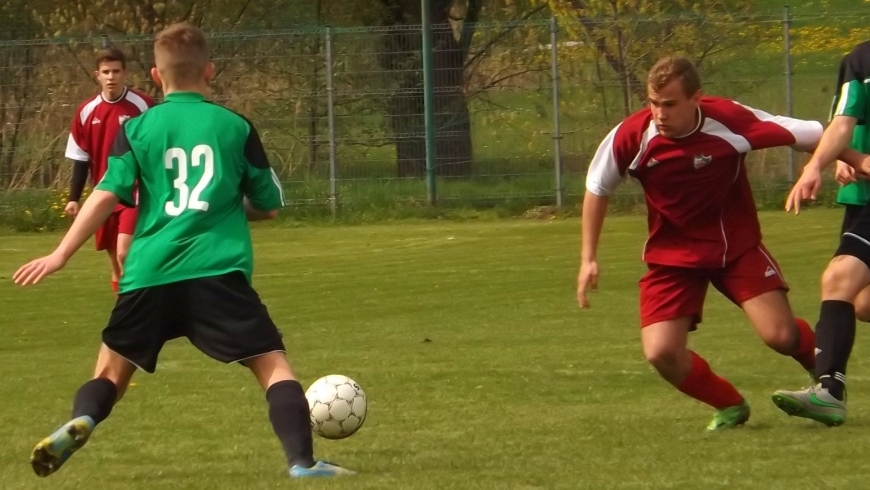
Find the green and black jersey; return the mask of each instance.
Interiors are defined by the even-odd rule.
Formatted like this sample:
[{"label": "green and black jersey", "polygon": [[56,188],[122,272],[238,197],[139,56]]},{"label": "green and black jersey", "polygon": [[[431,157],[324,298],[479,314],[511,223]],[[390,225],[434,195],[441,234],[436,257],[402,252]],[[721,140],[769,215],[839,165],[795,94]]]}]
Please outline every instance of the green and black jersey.
[{"label": "green and black jersey", "polygon": [[[831,114],[831,118],[838,116],[848,116],[857,119],[857,124],[854,130],[851,145],[854,150],[864,153],[870,152],[870,125],[868,121],[870,117],[870,41],[858,45],[848,54],[841,61],[837,84],[838,90],[834,98]],[[870,199],[870,181],[860,181],[840,187],[837,198],[838,203],[842,204],[865,205]]]},{"label": "green and black jersey", "polygon": [[96,188],[116,194],[124,202],[132,205],[137,184],[139,214],[133,241],[120,284],[121,292],[191,279],[214,276],[234,271],[242,271],[250,282],[253,266],[253,250],[242,198],[247,196],[252,206],[263,211],[276,210],[284,205],[282,186],[270,166],[258,134],[251,122],[226,108],[206,101],[202,94],[188,92],[169,93],[163,103],[125,122],[118,134],[108,160],[108,171]]}]

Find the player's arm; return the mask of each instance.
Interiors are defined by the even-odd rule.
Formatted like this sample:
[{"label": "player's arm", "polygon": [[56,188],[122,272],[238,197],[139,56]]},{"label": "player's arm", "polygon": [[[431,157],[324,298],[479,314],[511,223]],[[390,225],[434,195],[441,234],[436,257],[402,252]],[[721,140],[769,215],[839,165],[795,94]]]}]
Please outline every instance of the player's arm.
[{"label": "player's arm", "polygon": [[89,171],[89,163],[91,159],[89,155],[83,128],[78,114],[73,120],[70,129],[65,156],[73,161],[73,168],[68,201],[65,208],[65,213],[70,217],[75,218],[79,212],[79,203],[85,186]]},{"label": "player's arm", "polygon": [[79,202],[83,193],[86,182],[89,172],[90,163],[87,161],[74,160],[72,174],[69,197],[67,202]]},{"label": "player's arm", "polygon": [[855,161],[854,156],[842,155],[849,148],[852,138],[854,129],[857,123],[857,119],[853,117],[845,115],[839,115],[834,117],[829,125],[825,130],[818,145],[805,167],[821,172],[830,164],[838,159],[854,167],[850,162]]},{"label": "player's arm", "polygon": [[247,221],[259,221],[272,219],[276,218],[278,214],[278,210],[262,211],[253,207],[246,195],[243,200]]},{"label": "player's arm", "polygon": [[280,208],[284,206],[284,195],[282,185],[270,164],[264,148],[255,127],[246,119],[249,128],[244,150],[244,157],[247,163],[243,180],[244,204],[247,220],[254,221],[272,219],[276,217]]},{"label": "player's arm", "polygon": [[14,283],[24,286],[38,283],[45,277],[63,268],[68,261],[75,253],[95,232],[111,214],[118,202],[118,197],[108,191],[95,190],[93,194],[88,198],[77,218],[58,246],[52,254],[30,262],[18,269],[13,276]]},{"label": "player's arm", "polygon": [[587,296],[587,291],[597,289],[598,270],[597,251],[609,200],[609,194],[616,189],[621,182],[629,163],[627,156],[635,153],[626,142],[630,142],[630,137],[623,136],[620,125],[613,129],[601,143],[589,167],[586,182],[586,192],[584,198],[581,221],[582,234],[581,239],[581,258],[578,276],[577,299],[580,306],[585,309],[590,306]]}]

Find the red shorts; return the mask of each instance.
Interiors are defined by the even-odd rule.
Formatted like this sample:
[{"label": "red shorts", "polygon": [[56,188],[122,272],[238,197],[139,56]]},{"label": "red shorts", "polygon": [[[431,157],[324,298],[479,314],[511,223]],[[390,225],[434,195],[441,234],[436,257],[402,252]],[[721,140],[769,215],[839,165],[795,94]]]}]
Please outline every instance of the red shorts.
[{"label": "red shorts", "polygon": [[113,212],[103,225],[96,231],[95,236],[96,251],[109,250],[116,250],[118,235],[123,234],[134,235],[138,211],[137,208],[126,207],[121,210]]},{"label": "red shorts", "polygon": [[739,306],[745,301],[770,291],[779,289],[788,290],[778,265],[763,245],[759,245],[747,251],[723,268],[704,269],[700,268],[689,268],[652,264],[648,264],[649,270],[640,281],[640,305],[641,327],[655,323],[687,316],[695,317],[695,324],[701,323],[703,306],[707,289],[710,283],[730,300]]}]

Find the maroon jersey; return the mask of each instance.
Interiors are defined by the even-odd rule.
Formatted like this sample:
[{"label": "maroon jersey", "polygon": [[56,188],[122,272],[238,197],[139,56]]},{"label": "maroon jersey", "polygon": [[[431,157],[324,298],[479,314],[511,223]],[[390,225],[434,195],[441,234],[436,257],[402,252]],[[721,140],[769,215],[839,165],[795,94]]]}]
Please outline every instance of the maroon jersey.
[{"label": "maroon jersey", "polygon": [[68,158],[78,161],[89,161],[91,181],[95,184],[101,180],[107,169],[107,159],[118,129],[125,120],[139,115],[154,104],[152,99],[146,95],[131,89],[125,88],[124,92],[116,101],[106,101],[101,94],[82,103],[78,108],[72,122],[65,155]]},{"label": "maroon jersey", "polygon": [[761,242],[760,226],[744,162],[748,151],[781,146],[789,146],[808,151],[818,144],[824,129],[820,123],[773,115],[719,97],[702,97],[699,108],[699,124],[688,136],[672,139],[659,135],[649,109],[644,109],[628,117],[608,134],[599,147],[589,168],[586,185],[588,191],[601,196],[610,195],[626,174],[637,179],[643,187],[648,210],[649,237],[644,247],[643,260],[648,263],[695,268],[721,268]]}]

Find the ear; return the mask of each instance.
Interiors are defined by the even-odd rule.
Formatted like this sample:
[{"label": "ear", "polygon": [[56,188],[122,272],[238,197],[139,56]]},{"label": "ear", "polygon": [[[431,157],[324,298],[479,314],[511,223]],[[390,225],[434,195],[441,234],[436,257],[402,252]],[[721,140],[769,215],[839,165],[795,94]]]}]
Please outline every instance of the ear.
[{"label": "ear", "polygon": [[158,69],[156,67],[152,67],[150,71],[151,76],[154,81],[158,87],[162,89],[163,87],[163,82],[161,78],[160,77]]},{"label": "ear", "polygon": [[700,101],[700,99],[703,95],[702,90],[698,89],[693,95],[691,98],[692,102],[696,103],[697,105]]},{"label": "ear", "polygon": [[204,72],[204,77],[207,84],[210,82],[214,73],[214,69],[215,67],[213,62],[209,62],[206,66]]}]

